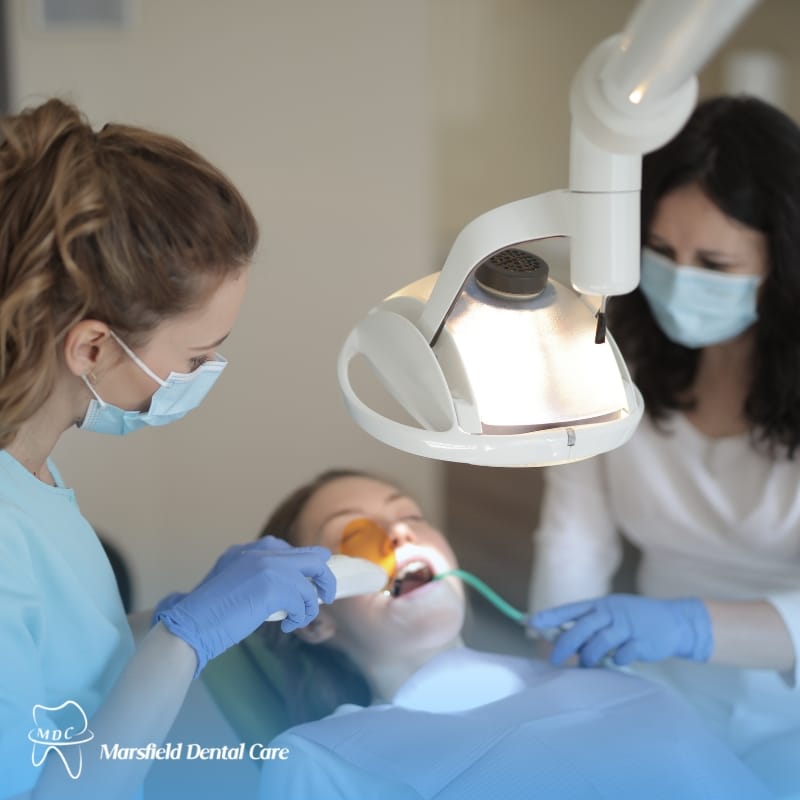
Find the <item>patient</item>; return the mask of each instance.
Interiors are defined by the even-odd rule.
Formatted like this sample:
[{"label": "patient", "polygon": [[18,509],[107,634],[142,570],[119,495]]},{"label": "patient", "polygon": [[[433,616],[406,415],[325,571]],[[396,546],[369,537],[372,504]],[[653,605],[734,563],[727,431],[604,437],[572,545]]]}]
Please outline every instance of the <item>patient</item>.
[{"label": "patient", "polygon": [[[753,775],[702,724],[682,700],[653,684],[617,671],[553,667],[543,661],[475,651],[464,646],[461,636],[466,604],[462,582],[450,576],[433,582],[431,577],[456,566],[456,558],[445,537],[427,521],[415,501],[393,485],[361,472],[328,472],[294,493],[275,512],[263,530],[297,545],[321,544],[340,552],[344,531],[354,519],[376,522],[387,534],[397,571],[386,592],[341,600],[323,608],[312,625],[287,636],[268,623],[255,635],[264,637],[288,659],[297,658],[304,668],[286,670],[295,686],[284,687],[293,700],[289,722],[296,722],[340,706],[331,716],[295,726],[272,741],[271,746],[285,748],[286,759],[264,762],[261,774],[262,798],[468,798],[528,798],[532,796],[568,798],[760,798],[769,796]],[[319,655],[318,665],[311,671],[308,664]]]}]

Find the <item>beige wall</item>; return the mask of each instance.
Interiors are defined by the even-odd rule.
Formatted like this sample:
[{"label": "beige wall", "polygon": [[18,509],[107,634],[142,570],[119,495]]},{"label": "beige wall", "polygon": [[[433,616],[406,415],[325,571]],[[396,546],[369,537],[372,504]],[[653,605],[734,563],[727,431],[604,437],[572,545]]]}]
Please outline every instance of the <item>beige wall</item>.
[{"label": "beige wall", "polygon": [[734,53],[753,50],[765,50],[777,56],[783,66],[784,86],[783,110],[790,114],[796,120],[800,120],[800,50],[797,45],[797,32],[800,28],[800,4],[795,0],[761,0],[755,7],[700,75],[700,88],[703,95],[713,94],[727,88],[724,81],[726,59]]},{"label": "beige wall", "polygon": [[[357,319],[386,294],[440,265],[455,234],[472,217],[500,203],[567,184],[568,85],[580,61],[596,42],[621,28],[635,2],[629,0],[141,0],[133,27],[125,32],[43,32],[28,17],[35,0],[11,0],[10,27],[15,105],[26,105],[54,93],[74,99],[98,124],[112,118],[155,127],[185,138],[225,169],[249,197],[262,228],[262,245],[240,321],[224,352],[231,366],[202,409],[174,426],[117,440],[71,430],[57,450],[58,461],[88,517],[119,545],[134,565],[140,607],[171,589],[191,586],[226,543],[254,536],[272,505],[294,484],[334,464],[375,468],[398,479],[421,499],[435,521],[443,517],[441,465],[392,451],[371,440],[349,421],[340,400],[333,367],[340,343]],[[790,31],[800,30],[795,0],[765,0],[741,34],[743,46],[775,45],[794,60]],[[704,88],[714,84],[704,72]]]}]

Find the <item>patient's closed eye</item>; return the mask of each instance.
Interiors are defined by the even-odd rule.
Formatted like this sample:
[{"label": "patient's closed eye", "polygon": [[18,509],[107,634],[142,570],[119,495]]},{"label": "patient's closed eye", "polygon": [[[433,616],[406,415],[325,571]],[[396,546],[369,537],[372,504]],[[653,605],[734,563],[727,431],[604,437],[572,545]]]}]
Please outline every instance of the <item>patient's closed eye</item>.
[{"label": "patient's closed eye", "polygon": [[342,533],[339,546],[339,552],[346,555],[364,558],[377,564],[382,567],[389,577],[393,575],[396,565],[393,543],[386,531],[376,523],[366,518],[357,518],[349,522]]}]

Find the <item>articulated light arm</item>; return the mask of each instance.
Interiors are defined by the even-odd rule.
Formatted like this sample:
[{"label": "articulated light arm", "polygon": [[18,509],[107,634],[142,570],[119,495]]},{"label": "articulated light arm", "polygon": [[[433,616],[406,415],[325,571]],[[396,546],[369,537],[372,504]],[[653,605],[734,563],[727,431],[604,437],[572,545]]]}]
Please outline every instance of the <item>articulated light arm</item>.
[{"label": "articulated light arm", "polygon": [[642,0],[622,33],[603,42],[590,53],[573,80],[570,97],[572,121],[570,163],[570,190],[575,201],[571,262],[571,283],[579,292],[601,295],[624,294],[635,288],[639,279],[639,196],[642,155],[665,144],[683,127],[695,104],[697,91],[696,74],[758,0]]},{"label": "articulated light arm", "polygon": [[571,237],[571,283],[579,292],[597,295],[624,294],[634,289],[639,281],[641,155],[666,143],[680,130],[694,107],[697,91],[696,73],[758,0],[642,0],[622,33],[601,43],[586,59],[573,80],[570,99],[572,118],[569,192],[557,191],[507,204],[482,215],[467,225],[457,237],[419,322],[420,331],[433,342],[468,275],[482,261],[498,251],[520,243],[553,236]]},{"label": "articulated light arm", "polygon": [[600,77],[604,93],[616,108],[627,108],[626,101],[638,104],[646,102],[668,100],[697,74],[748,12],[756,5],[756,0],[643,0],[635,10],[621,35],[615,52],[608,59]]}]

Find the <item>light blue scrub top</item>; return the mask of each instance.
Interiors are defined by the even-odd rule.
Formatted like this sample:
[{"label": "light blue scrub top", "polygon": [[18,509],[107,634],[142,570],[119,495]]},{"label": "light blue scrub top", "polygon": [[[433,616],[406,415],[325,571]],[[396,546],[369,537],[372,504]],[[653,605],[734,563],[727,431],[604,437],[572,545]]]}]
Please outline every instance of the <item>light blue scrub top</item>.
[{"label": "light blue scrub top", "polygon": [[[42,768],[33,767],[33,746],[27,735],[34,728],[33,705],[56,708],[70,700],[79,705],[90,719],[106,698],[134,650],[133,637],[125,615],[112,569],[94,530],[80,512],[73,491],[65,487],[53,463],[47,462],[57,485],[49,486],[37,479],[5,451],[0,451],[0,799],[32,789]],[[50,726],[65,728],[76,723],[76,710],[73,704],[49,715],[40,709],[36,721],[40,724],[49,717]],[[75,748],[63,747],[62,752],[74,754]],[[46,759],[57,757],[52,751]]]}]

